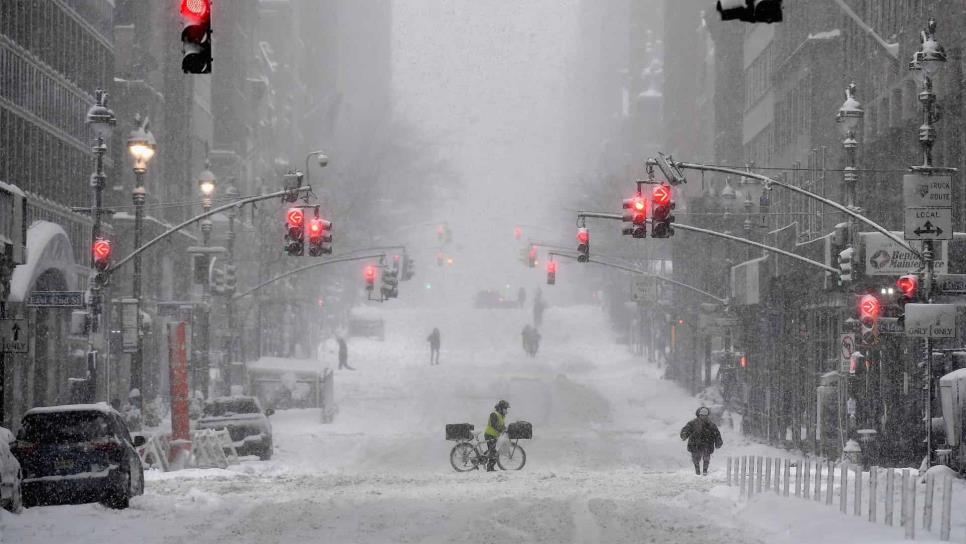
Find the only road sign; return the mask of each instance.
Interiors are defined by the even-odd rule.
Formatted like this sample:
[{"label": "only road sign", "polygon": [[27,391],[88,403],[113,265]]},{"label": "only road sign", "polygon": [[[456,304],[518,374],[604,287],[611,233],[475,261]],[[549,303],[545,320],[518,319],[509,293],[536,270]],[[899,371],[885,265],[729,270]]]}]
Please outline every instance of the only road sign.
[{"label": "only road sign", "polygon": [[905,227],[904,232],[906,240],[952,240],[951,208],[905,208]]},{"label": "only road sign", "polygon": [[907,336],[929,338],[956,338],[956,306],[952,304],[905,304],[905,332]]},{"label": "only road sign", "polygon": [[28,353],[29,349],[26,319],[4,319],[0,321],[0,351],[8,353]]},{"label": "only road sign", "polygon": [[906,174],[903,178],[904,207],[941,207],[950,208],[952,204],[951,177],[947,175],[932,176],[917,174]]}]

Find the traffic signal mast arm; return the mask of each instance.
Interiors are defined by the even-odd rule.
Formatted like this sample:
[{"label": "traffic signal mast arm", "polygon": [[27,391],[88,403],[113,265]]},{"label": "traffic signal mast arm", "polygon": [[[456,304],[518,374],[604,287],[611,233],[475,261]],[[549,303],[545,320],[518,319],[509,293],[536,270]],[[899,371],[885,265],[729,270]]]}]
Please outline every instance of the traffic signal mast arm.
[{"label": "traffic signal mast arm", "polygon": [[385,258],[385,253],[369,253],[364,255],[348,256],[328,259],[295,269],[281,274],[270,279],[266,280],[244,292],[236,295],[231,298],[231,302],[234,302],[253,293],[254,292],[285,278],[307,270],[332,264],[370,259]]},{"label": "traffic signal mast arm", "polygon": [[213,215],[235,207],[239,208],[247,204],[282,197],[293,192],[300,193],[308,193],[312,190],[310,186],[303,186],[296,189],[288,190],[283,190],[268,194],[254,196],[238,200],[213,209],[189,219],[165,232],[138,248],[130,254],[122,259],[105,271],[105,273],[110,274],[114,272],[136,256],[171,235],[196,222]]},{"label": "traffic signal mast arm", "polygon": [[[836,268],[781,249],[769,246],[743,238],[701,228],[674,222],[674,228],[679,228],[683,230],[696,232],[726,239],[752,246],[771,252],[777,253],[787,257],[792,258],[832,273],[838,274],[840,270]],[[578,218],[585,217],[600,218],[622,221],[622,215],[606,213],[578,211]]]},{"label": "traffic signal mast arm", "polygon": [[[727,299],[719,297],[693,286],[656,274],[651,273],[632,266],[604,260],[596,257],[591,257],[588,262],[632,273],[649,277],[687,289],[709,298],[721,304],[728,304]],[[548,255],[570,258],[576,260],[577,256],[568,253],[552,252]]]},{"label": "traffic signal mast arm", "polygon": [[[674,161],[669,159],[668,164],[674,168],[724,173],[759,180],[764,184],[765,191],[769,189],[771,185],[779,186],[830,206],[848,215],[869,226],[912,253],[920,260],[924,262],[921,252],[913,248],[902,238],[876,223],[867,217],[860,214],[846,206],[808,191],[763,175],[744,170],[724,167]],[[645,165],[650,166],[661,166],[657,159],[647,159]],[[675,227],[680,226],[684,228],[681,224],[675,223]]]}]

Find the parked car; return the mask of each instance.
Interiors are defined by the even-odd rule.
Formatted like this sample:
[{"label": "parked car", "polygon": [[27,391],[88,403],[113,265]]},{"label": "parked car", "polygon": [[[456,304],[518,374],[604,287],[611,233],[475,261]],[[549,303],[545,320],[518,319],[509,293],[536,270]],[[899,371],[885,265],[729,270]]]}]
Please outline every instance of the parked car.
[{"label": "parked car", "polygon": [[273,451],[272,430],[268,417],[274,413],[273,409],[263,410],[257,398],[249,396],[216,397],[205,404],[203,416],[197,421],[197,429],[227,429],[239,455],[256,455],[262,460],[270,459]]},{"label": "parked car", "polygon": [[130,497],[143,494],[144,488],[143,467],[135,448],[144,444],[143,436],[132,440],[121,414],[106,404],[101,403],[32,408],[22,418],[22,427],[18,433],[13,452],[20,464],[23,473],[22,488],[24,506],[100,502],[106,506],[118,509],[128,508]]},{"label": "parked car", "polygon": [[22,509],[22,492],[21,485],[22,477],[20,464],[11,452],[11,447],[14,441],[14,435],[7,429],[0,427],[0,507],[14,513],[20,513]]}]

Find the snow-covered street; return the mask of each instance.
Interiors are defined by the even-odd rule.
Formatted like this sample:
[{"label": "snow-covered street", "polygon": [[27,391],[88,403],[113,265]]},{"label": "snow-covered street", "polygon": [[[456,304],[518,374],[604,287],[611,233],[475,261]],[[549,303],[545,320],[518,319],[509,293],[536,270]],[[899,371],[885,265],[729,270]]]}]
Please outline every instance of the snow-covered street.
[{"label": "snow-covered street", "polygon": [[[272,461],[246,461],[228,468],[147,474],[146,494],[133,499],[131,509],[117,512],[96,504],[33,508],[18,516],[2,513],[4,542],[31,543],[63,542],[100,543],[118,538],[145,543],[196,542],[452,542],[465,539],[477,542],[844,542],[901,540],[901,530],[876,526],[809,502],[763,495],[747,504],[737,502],[737,489],[724,486],[724,456],[751,453],[778,455],[782,452],[746,442],[723,424],[724,450],[713,459],[711,477],[695,477],[678,433],[699,403],[661,376],[657,365],[643,362],[613,342],[601,312],[592,307],[554,308],[546,315],[544,343],[536,359],[526,358],[519,344],[519,329],[530,314],[514,310],[447,311],[387,309],[387,341],[350,339],[350,362],[358,371],[339,371],[336,378],[340,410],[334,424],[321,425],[316,409],[281,411],[272,417],[276,449]],[[479,429],[498,398],[510,401],[509,420],[524,419],[534,423],[534,439],[524,443],[529,457],[523,471],[455,473],[449,465],[450,442],[444,441],[444,423],[473,422]],[[435,325],[443,331],[441,366],[429,367],[425,335]],[[824,524],[821,536],[813,531],[816,522]]]}]

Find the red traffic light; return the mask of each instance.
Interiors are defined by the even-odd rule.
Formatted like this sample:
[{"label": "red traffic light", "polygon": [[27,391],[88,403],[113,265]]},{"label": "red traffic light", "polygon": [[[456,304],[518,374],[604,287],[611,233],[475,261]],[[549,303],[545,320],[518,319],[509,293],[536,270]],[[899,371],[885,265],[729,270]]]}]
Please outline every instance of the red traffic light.
[{"label": "red traffic light", "polygon": [[652,194],[652,199],[655,204],[663,206],[669,203],[671,199],[671,187],[661,184],[654,187]]},{"label": "red traffic light", "polygon": [[916,297],[918,290],[918,276],[910,274],[902,276],[896,281],[896,286],[902,294],[904,298],[910,300]]},{"label": "red traffic light", "polygon": [[546,262],[546,271],[549,273],[555,273],[556,271],[557,265],[556,261],[550,260]]},{"label": "red traffic light", "polygon": [[534,246],[530,246],[528,254],[531,259],[536,259],[537,255],[537,248]]},{"label": "red traffic light", "polygon": [[522,236],[522,229],[518,226],[514,228],[514,235],[515,239],[519,240]]},{"label": "red traffic light", "polygon": [[577,235],[576,233],[576,238],[579,244],[587,244],[589,241],[589,231],[585,228],[578,228]]},{"label": "red traffic light", "polygon": [[303,225],[304,219],[304,214],[302,208],[290,208],[287,212],[286,219],[290,227],[299,227]]},{"label": "red traffic light", "polygon": [[746,368],[748,363],[747,358],[744,354],[739,357],[739,366],[742,368]]},{"label": "red traffic light", "polygon": [[318,218],[311,219],[308,227],[310,240],[316,241],[321,238],[321,237],[324,232],[324,228],[322,220]]},{"label": "red traffic light", "polygon": [[180,10],[182,14],[187,17],[204,18],[210,13],[210,0],[182,0]]},{"label": "red traffic light", "polygon": [[876,321],[879,316],[881,308],[880,301],[874,296],[870,294],[866,294],[861,297],[859,301],[859,306],[860,318],[864,321]]},{"label": "red traffic light", "polygon": [[100,262],[105,261],[110,258],[112,250],[111,244],[109,240],[101,238],[99,238],[92,244],[92,253],[96,262]]},{"label": "red traffic light", "polygon": [[374,281],[376,274],[376,268],[372,265],[367,265],[364,270],[364,276],[367,282]]}]

